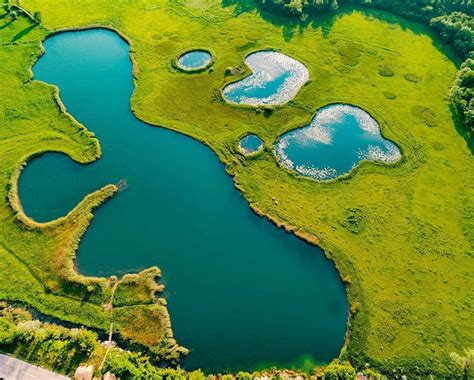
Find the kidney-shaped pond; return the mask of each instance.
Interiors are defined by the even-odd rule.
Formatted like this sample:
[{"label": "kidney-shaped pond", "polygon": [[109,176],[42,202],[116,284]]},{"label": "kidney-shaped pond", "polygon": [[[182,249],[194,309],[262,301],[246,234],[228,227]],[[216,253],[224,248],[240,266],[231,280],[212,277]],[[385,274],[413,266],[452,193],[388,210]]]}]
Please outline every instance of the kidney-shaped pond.
[{"label": "kidney-shaped pond", "polygon": [[222,92],[225,100],[230,103],[254,106],[270,106],[281,105],[289,101],[294,98],[300,89],[309,80],[309,72],[305,65],[290,57],[282,53],[269,50],[254,52],[246,57],[245,62],[252,72],[252,74],[240,80],[225,86]]},{"label": "kidney-shaped pond", "polygon": [[332,262],[327,260],[320,249],[309,246],[295,237],[275,228],[272,224],[251,212],[246,202],[234,188],[233,182],[211,150],[195,140],[168,130],[147,125],[136,119],[130,110],[129,101],[133,88],[128,46],[117,34],[102,29],[58,34],[45,40],[45,53],[34,67],[35,78],[59,85],[61,98],[70,113],[98,136],[102,147],[102,158],[93,164],[81,166],[64,155],[50,153],[32,160],[21,175],[19,186],[22,203],[27,214],[39,221],[47,221],[65,214],[88,193],[106,184],[126,180],[128,187],[100,207],[78,250],[78,268],[82,274],[104,276],[138,270],[157,264],[162,270],[173,328],[178,342],[192,351],[183,364],[188,369],[199,367],[209,371],[249,369],[264,365],[289,365],[307,357],[317,361],[327,361],[338,355],[344,340],[348,310],[344,288]]},{"label": "kidney-shaped pond", "polygon": [[367,112],[357,107],[345,104],[332,104],[319,110],[309,125],[287,132],[280,137],[275,144],[275,151],[280,162],[287,168],[295,171],[299,174],[321,180],[333,179],[348,173],[363,160],[369,160],[388,163],[397,162],[401,156],[400,151],[396,145],[382,136],[377,121],[370,116]]}]

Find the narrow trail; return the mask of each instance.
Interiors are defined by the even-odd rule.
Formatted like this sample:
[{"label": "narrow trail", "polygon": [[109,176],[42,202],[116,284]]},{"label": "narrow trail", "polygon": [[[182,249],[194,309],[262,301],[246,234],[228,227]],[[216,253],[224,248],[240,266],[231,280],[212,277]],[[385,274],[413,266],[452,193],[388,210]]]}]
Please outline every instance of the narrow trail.
[{"label": "narrow trail", "polygon": [[111,295],[109,303],[105,305],[105,309],[110,311],[110,316],[109,335],[107,345],[106,343],[107,348],[102,361],[99,367],[99,370],[103,370],[102,369],[104,365],[108,354],[110,350],[113,346],[112,335],[113,337],[113,324],[114,326],[113,317],[113,305],[115,292],[120,282],[120,280],[116,280],[112,287],[111,291]]}]

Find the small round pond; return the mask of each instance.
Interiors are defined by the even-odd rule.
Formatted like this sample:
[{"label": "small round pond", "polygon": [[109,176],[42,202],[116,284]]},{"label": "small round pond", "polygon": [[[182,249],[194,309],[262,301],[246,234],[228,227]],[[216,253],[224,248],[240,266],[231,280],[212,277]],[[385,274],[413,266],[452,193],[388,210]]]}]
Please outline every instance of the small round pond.
[{"label": "small round pond", "polygon": [[185,71],[194,71],[201,70],[209,66],[212,60],[212,55],[208,51],[204,50],[193,50],[185,53],[180,56],[177,60],[177,64],[179,68]]},{"label": "small round pond", "polygon": [[309,125],[287,132],[280,137],[275,144],[275,149],[277,157],[282,164],[289,169],[296,171],[298,174],[320,180],[330,180],[348,173],[363,160],[391,163],[398,161],[402,155],[396,145],[382,136],[377,121],[366,112],[358,107],[345,104],[334,104],[322,108],[316,114]]},{"label": "small round pond", "polygon": [[262,150],[264,145],[262,140],[256,135],[252,134],[251,134],[244,136],[239,142],[239,148],[241,152],[245,155],[251,155],[256,153]]},{"label": "small round pond", "polygon": [[252,74],[238,81],[225,86],[222,92],[225,100],[230,103],[252,106],[268,106],[281,105],[289,101],[294,98],[300,89],[309,80],[309,72],[305,65],[294,59],[282,53],[269,50],[254,52],[246,57],[245,62],[252,72]]}]

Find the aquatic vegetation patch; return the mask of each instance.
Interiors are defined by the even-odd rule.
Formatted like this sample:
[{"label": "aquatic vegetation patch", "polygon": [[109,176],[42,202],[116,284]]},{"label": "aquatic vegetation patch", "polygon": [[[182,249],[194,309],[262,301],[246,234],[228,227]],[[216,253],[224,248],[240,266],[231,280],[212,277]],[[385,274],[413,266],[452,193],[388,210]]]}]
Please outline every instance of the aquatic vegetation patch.
[{"label": "aquatic vegetation patch", "polygon": [[237,104],[247,105],[256,107],[261,106],[269,106],[282,105],[294,98],[300,89],[309,80],[309,72],[305,65],[294,59],[282,53],[269,50],[264,50],[253,53],[246,57],[245,62],[252,71],[252,74],[243,79],[225,86],[222,92],[224,98],[227,102]]},{"label": "aquatic vegetation patch", "polygon": [[400,150],[394,143],[382,137],[377,121],[366,112],[360,108],[344,104],[337,104],[327,106],[319,110],[309,125],[286,133],[279,138],[275,145],[276,156],[285,167],[305,176],[320,180],[329,180],[348,173],[362,161],[367,160],[389,163],[397,162],[401,156]]}]

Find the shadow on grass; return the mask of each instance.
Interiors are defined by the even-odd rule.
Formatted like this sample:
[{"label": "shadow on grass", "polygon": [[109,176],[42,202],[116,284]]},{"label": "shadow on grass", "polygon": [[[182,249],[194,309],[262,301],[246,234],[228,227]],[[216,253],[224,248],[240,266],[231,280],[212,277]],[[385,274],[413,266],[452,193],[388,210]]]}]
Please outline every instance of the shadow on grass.
[{"label": "shadow on grass", "polygon": [[474,155],[474,135],[472,132],[468,131],[454,105],[451,105],[450,108],[452,116],[452,118],[454,122],[456,130],[461,137],[466,141],[467,146],[470,151],[470,153]]},{"label": "shadow on grass", "polygon": [[1,30],[8,27],[10,25],[14,22],[14,21],[13,17],[12,19],[9,19],[11,20],[7,22],[0,26],[0,30]]},{"label": "shadow on grass", "polygon": [[32,24],[18,33],[12,38],[12,42],[15,42],[19,40],[27,35],[37,27],[38,27],[38,24],[34,23],[35,24]]},{"label": "shadow on grass", "polygon": [[321,28],[323,37],[327,38],[336,20],[346,15],[356,12],[362,12],[369,20],[373,18],[395,27],[399,27],[403,30],[408,30],[417,35],[428,35],[432,38],[433,45],[449,59],[459,66],[461,64],[461,60],[452,47],[443,41],[438,34],[425,25],[419,22],[409,20],[386,11],[360,6],[356,6],[346,5],[342,6],[335,12],[326,9],[322,9],[318,13],[314,13],[299,17],[297,15],[285,14],[276,14],[265,10],[253,0],[221,0],[221,5],[223,8],[234,7],[234,15],[239,15],[248,12],[255,12],[264,20],[282,29],[283,36],[286,41],[290,41],[295,35],[304,33],[305,29],[310,28],[314,29]]},{"label": "shadow on grass", "polygon": [[234,7],[233,12],[235,16],[250,12],[255,12],[265,21],[277,27],[281,28],[283,37],[285,41],[289,41],[296,35],[300,35],[304,33],[305,29],[310,28],[314,29],[321,28],[324,37],[327,37],[331,28],[336,20],[345,14],[350,13],[349,9],[336,12],[327,12],[316,15],[312,15],[300,18],[295,16],[287,15],[279,15],[265,10],[260,6],[256,4],[254,0],[222,0],[221,5],[223,8]]}]

